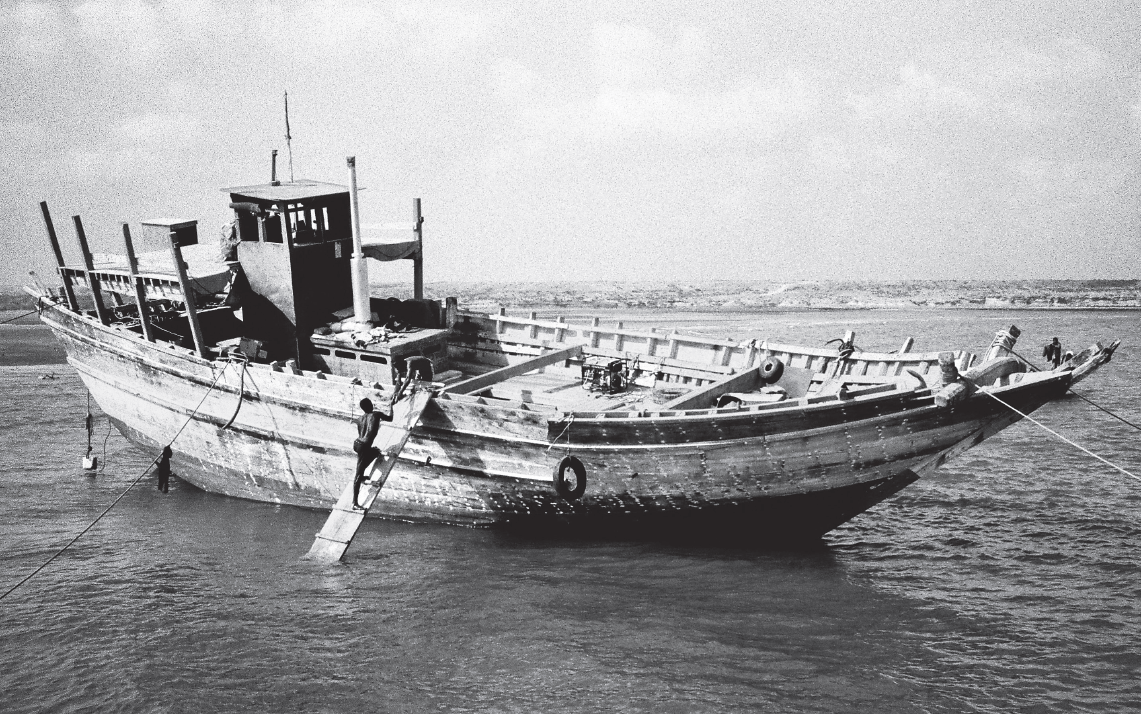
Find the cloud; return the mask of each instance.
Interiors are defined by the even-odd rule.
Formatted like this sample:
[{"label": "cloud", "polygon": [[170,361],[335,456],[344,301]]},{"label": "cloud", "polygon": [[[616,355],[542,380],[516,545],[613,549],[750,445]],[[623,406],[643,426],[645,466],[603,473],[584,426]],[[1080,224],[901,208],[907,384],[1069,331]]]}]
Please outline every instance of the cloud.
[{"label": "cloud", "polygon": [[712,135],[751,133],[755,138],[769,137],[779,134],[789,125],[813,116],[820,107],[812,89],[798,75],[790,75],[776,82],[757,82],[720,93],[692,94],[659,89],[629,90],[617,88],[604,88],[597,95],[580,129],[598,135],[635,131],[653,132],[678,137],[705,137]]},{"label": "cloud", "polygon": [[160,145],[173,139],[188,143],[200,138],[200,119],[195,115],[185,112],[151,112],[125,120],[121,127],[121,135],[126,142],[133,145],[145,144]]},{"label": "cloud", "polygon": [[771,137],[820,111],[819,92],[799,74],[791,71],[779,77],[742,76],[730,86],[710,92],[707,76],[717,61],[705,30],[693,27],[675,27],[668,38],[643,26],[602,24],[590,29],[589,46],[593,71],[588,80],[594,84],[560,94],[548,76],[515,60],[497,63],[493,83],[497,96],[511,107],[529,140],[540,134],[558,142],[587,139],[607,140],[638,135],[681,141],[689,139],[705,142],[710,136],[749,135],[755,138]]},{"label": "cloud", "polygon": [[73,8],[72,13],[78,22],[79,35],[85,40],[87,49],[95,56],[112,60],[117,64],[139,68],[145,68],[169,48],[168,36],[170,24],[162,21],[162,10],[141,0],[122,1],[110,0],[91,0]]},{"label": "cloud", "polygon": [[13,5],[0,8],[0,57],[39,59],[56,55],[68,45],[59,31],[63,24],[64,12],[57,4],[41,2],[20,2]]}]

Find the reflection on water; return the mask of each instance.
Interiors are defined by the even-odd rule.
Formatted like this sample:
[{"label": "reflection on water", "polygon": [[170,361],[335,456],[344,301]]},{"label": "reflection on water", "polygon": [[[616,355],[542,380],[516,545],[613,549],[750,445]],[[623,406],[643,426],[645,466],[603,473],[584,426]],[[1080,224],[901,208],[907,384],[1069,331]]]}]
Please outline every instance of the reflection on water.
[{"label": "reflection on water", "polygon": [[[322,514],[207,495],[175,480],[165,496],[147,478],[71,549],[1,605],[0,701],[5,711],[654,711],[1130,711],[1139,699],[1141,485],[1021,422],[828,536],[817,548],[781,551],[640,542],[533,541],[507,533],[369,521],[342,565],[320,566],[300,561],[324,519]],[[0,578],[5,589],[41,563],[103,510],[150,461],[113,433],[107,438],[106,470],[94,479],[82,474],[84,390],[66,367],[55,382],[37,379],[42,367],[3,367],[0,466]],[[865,349],[894,349],[912,334],[920,351],[952,345],[984,350],[994,331],[1016,323],[1024,330],[1020,351],[1031,357],[1055,334],[1074,347],[1119,336],[1126,341],[1114,360],[1079,391],[1137,423],[1136,313],[868,312],[691,317],[689,331],[817,344],[853,328]],[[1132,471],[1141,471],[1134,433],[1073,398],[1048,406],[1037,415],[1044,423]],[[103,425],[99,423],[95,450],[102,456]]]}]

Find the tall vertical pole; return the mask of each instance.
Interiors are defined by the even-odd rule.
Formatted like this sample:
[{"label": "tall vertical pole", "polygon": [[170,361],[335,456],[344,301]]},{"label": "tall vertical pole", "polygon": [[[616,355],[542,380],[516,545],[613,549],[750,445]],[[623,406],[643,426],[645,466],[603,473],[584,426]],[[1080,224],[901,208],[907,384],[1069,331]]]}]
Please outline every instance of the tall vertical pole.
[{"label": "tall vertical pole", "polygon": [[417,249],[413,258],[414,266],[414,298],[418,300],[423,299],[423,257],[422,226],[424,219],[421,212],[421,198],[413,198],[414,222],[414,227],[417,243]]},{"label": "tall vertical pole", "polygon": [[87,281],[92,293],[96,315],[100,322],[105,325],[109,322],[106,309],[103,302],[102,295],[98,278],[94,276],[93,260],[80,216],[76,215],[72,217],[87,272]]},{"label": "tall vertical pole", "polygon": [[52,222],[48,207],[46,202],[42,201],[40,204],[45,224],[46,230],[56,258],[58,270],[63,281],[64,287],[64,292],[69,308],[74,312],[79,312],[78,305],[70,278],[62,274],[62,270],[65,265],[59,241]]},{"label": "tall vertical pole", "polygon": [[368,271],[366,259],[363,253],[360,224],[355,156],[345,158],[350,172],[350,199],[354,253],[351,259],[351,269],[354,300],[355,323],[369,323],[371,318]]},{"label": "tall vertical pole", "polygon": [[150,342],[155,342],[151,328],[149,315],[145,297],[145,289],[142,278],[138,277],[138,262],[135,253],[128,223],[124,222],[122,226],[130,275],[132,283],[144,338]]},{"label": "tall vertical pole", "polygon": [[208,358],[197,313],[194,295],[188,278],[186,265],[183,261],[182,255],[176,232],[172,230],[169,234],[172,258],[174,262],[183,296],[194,345],[197,352],[204,359]]}]

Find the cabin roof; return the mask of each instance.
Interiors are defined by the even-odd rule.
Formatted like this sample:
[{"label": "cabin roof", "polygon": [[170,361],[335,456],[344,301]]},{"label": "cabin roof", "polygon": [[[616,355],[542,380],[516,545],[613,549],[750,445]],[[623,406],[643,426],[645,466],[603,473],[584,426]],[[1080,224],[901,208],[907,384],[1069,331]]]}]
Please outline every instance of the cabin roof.
[{"label": "cabin roof", "polygon": [[278,185],[270,184],[265,184],[227,188],[221,190],[236,197],[241,197],[260,201],[283,202],[298,201],[348,193],[346,186],[303,179],[299,179],[292,182],[282,182]]}]

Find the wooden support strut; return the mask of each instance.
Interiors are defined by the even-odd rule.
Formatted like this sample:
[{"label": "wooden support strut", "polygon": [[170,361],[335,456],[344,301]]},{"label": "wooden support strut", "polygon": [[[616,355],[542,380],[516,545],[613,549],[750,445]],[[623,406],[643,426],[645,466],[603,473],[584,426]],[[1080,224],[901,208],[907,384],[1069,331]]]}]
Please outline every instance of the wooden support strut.
[{"label": "wooden support strut", "polygon": [[135,253],[128,223],[124,222],[122,227],[131,281],[134,289],[135,298],[144,338],[151,343],[155,341],[151,327],[149,313],[145,297],[145,287],[142,278],[138,276],[138,261]]},{"label": "wooden support strut", "polygon": [[92,293],[94,306],[97,317],[102,324],[107,325],[109,321],[103,301],[98,278],[94,274],[93,260],[80,216],[76,215],[72,217],[75,226],[77,237],[84,260],[88,285]]},{"label": "wooden support strut", "polygon": [[186,265],[183,261],[182,255],[176,232],[171,231],[169,235],[172,258],[174,262],[183,296],[185,306],[195,348],[201,358],[208,358],[196,308],[194,294],[189,282]]},{"label": "wooden support strut", "polygon": [[70,278],[63,274],[64,262],[60,245],[46,202],[42,201],[40,205],[49,239],[57,262],[57,271],[63,280],[64,294],[70,310],[74,312],[79,312],[78,304]]}]

